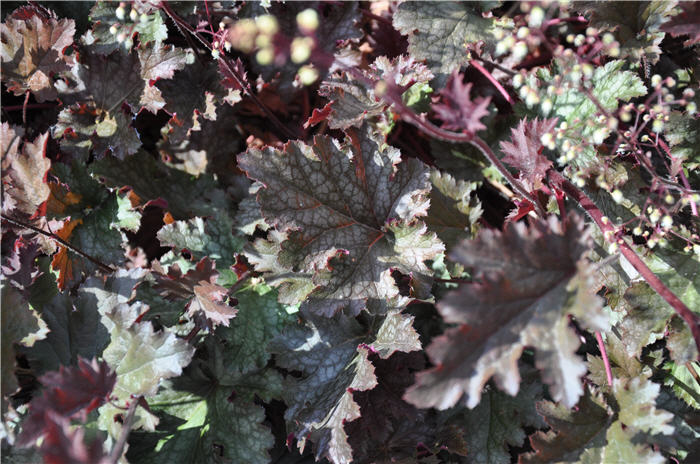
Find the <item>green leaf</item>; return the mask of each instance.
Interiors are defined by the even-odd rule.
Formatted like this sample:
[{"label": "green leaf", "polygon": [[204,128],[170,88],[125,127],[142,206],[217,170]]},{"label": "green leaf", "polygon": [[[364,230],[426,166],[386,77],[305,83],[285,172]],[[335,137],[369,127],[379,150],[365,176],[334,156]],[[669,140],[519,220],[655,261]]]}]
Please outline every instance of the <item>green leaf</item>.
[{"label": "green leaf", "polygon": [[186,219],[196,216],[218,216],[221,210],[229,207],[224,192],[218,188],[213,176],[205,175],[195,178],[179,170],[168,167],[145,151],[141,151],[136,154],[122,161],[109,157],[105,158],[94,163],[90,166],[90,170],[93,175],[98,176],[108,185],[118,187],[129,186],[143,201],[149,201],[161,199],[165,201],[167,210],[172,214],[175,219]]},{"label": "green leaf", "polygon": [[541,428],[545,425],[541,417],[536,410],[536,401],[542,398],[543,390],[542,385],[536,381],[536,376],[528,375],[517,396],[512,397],[494,389],[488,389],[484,394],[480,403],[472,410],[465,411],[458,424],[466,431],[465,436],[468,456],[473,462],[486,463],[497,463],[508,462],[510,458],[509,446],[518,447],[525,442],[526,434],[522,427],[532,427]]},{"label": "green leaf", "polygon": [[255,395],[266,401],[280,397],[283,391],[282,378],[276,371],[266,368],[270,355],[266,348],[272,338],[280,334],[290,319],[285,308],[277,303],[275,292],[264,284],[237,291],[238,314],[229,327],[219,327],[212,338],[205,339],[192,364],[180,378],[169,382],[149,404],[163,420],[155,432],[160,436],[158,443],[149,443],[146,436],[142,436],[143,441],[134,445],[144,447],[128,457],[131,462],[168,462],[184,460],[188,462],[221,462],[216,460],[222,456],[225,462],[236,463],[240,462],[261,463],[269,462],[268,450],[274,443],[273,436],[264,424],[265,416],[263,408],[252,401]]},{"label": "green leaf", "polygon": [[357,314],[364,308],[367,299],[391,298],[399,293],[390,273],[395,269],[412,276],[412,287],[417,296],[424,297],[429,293],[430,271],[424,263],[442,251],[443,246],[416,217],[424,215],[428,205],[426,199],[429,187],[426,168],[414,158],[399,163],[399,150],[383,146],[384,141],[365,127],[358,133],[353,132],[343,145],[329,137],[317,136],[311,146],[298,142],[289,143],[283,151],[268,147],[263,151],[252,148],[239,157],[239,164],[249,176],[262,184],[257,197],[266,221],[289,236],[281,245],[280,264],[312,275],[316,287],[303,306],[314,312],[330,316],[344,309],[350,314]]},{"label": "green leaf", "polygon": [[0,388],[2,396],[2,415],[7,411],[6,397],[16,391],[19,387],[14,372],[16,363],[15,359],[16,353],[15,344],[30,347],[34,345],[36,341],[45,339],[48,331],[46,325],[37,312],[31,309],[19,290],[8,284],[5,280],[0,290],[2,301],[0,308],[2,312],[1,316],[2,330],[2,365],[2,384]]},{"label": "green leaf", "polygon": [[562,223],[551,216],[548,221],[532,221],[529,229],[522,223],[508,224],[503,233],[484,229],[475,240],[463,241],[449,256],[466,267],[474,267],[476,282],[462,285],[458,291],[450,293],[438,303],[438,309],[446,322],[460,324],[434,340],[427,351],[436,367],[417,375],[417,384],[407,391],[406,400],[418,406],[445,409],[454,405],[465,395],[466,405],[472,408],[479,403],[483,386],[492,376],[497,386],[513,396],[518,392],[520,380],[517,362],[525,346],[536,348],[535,364],[542,372],[542,378],[550,387],[551,396],[571,408],[583,392],[579,378],[586,372],[585,363],[575,354],[580,343],[569,325],[568,314],[575,315],[584,326],[601,330],[608,324],[601,311],[601,301],[595,294],[597,290],[590,267],[581,257],[590,242],[581,218],[572,213]]},{"label": "green leaf", "polygon": [[657,64],[662,51],[659,45],[665,36],[660,27],[667,21],[675,6],[675,2],[667,1],[638,1],[622,3],[612,2],[579,1],[574,3],[573,8],[589,17],[591,26],[603,31],[608,30],[613,32],[620,45],[620,58],[629,57],[636,61],[644,59],[651,64]]},{"label": "green leaf", "polygon": [[582,460],[584,463],[593,462],[642,462],[652,464],[659,464],[667,462],[665,458],[659,452],[654,450],[648,446],[635,442],[631,436],[628,430],[624,429],[621,422],[616,421],[608,428],[606,436],[608,445],[602,448],[586,453]]},{"label": "green leaf", "polygon": [[656,408],[654,404],[660,390],[660,385],[652,382],[643,376],[639,376],[629,379],[614,378],[613,391],[620,410],[618,420],[627,427],[632,427],[647,433],[669,435],[673,433],[674,428],[668,424],[674,416],[670,413]]},{"label": "green leaf", "polygon": [[89,359],[99,356],[109,340],[108,332],[101,322],[99,313],[89,301],[83,298],[73,299],[68,292],[58,292],[55,277],[49,272],[49,259],[41,259],[38,268],[43,272],[28,289],[28,299],[30,304],[40,315],[49,330],[46,338],[37,342],[30,348],[22,349],[34,371],[38,374],[56,370],[62,365],[77,365],[78,356]]},{"label": "green leaf", "polygon": [[117,195],[117,203],[118,207],[117,212],[117,220],[111,224],[111,228],[121,229],[125,229],[131,232],[137,232],[140,227],[141,219],[141,213],[132,207],[130,199],[125,195]]},{"label": "green leaf", "polygon": [[[89,175],[86,166],[76,161],[71,164],[55,164],[51,171],[61,182],[54,193],[61,191],[59,196],[69,195],[74,201],[60,204],[55,203],[50,212],[57,217],[70,217],[71,221],[64,226],[64,233],[58,234],[75,248],[99,260],[103,263],[120,265],[125,261],[121,232],[112,228],[112,224],[118,221],[119,208],[116,194],[112,193],[105,189]],[[89,274],[98,268],[96,264],[65,248],[54,256],[53,266],[60,269],[62,275],[59,282],[60,289],[72,285],[84,274]],[[69,193],[63,185],[71,186]]]},{"label": "green leaf", "polygon": [[493,25],[493,19],[484,18],[476,4],[451,1],[434,3],[414,2],[403,2],[393,16],[393,26],[403,34],[409,36],[409,54],[420,60],[425,60],[428,66],[435,76],[436,89],[444,86],[450,74],[469,61],[468,48],[481,41],[491,44],[495,40],[490,31]]},{"label": "green leaf", "polygon": [[230,329],[220,329],[219,332],[226,334],[227,343],[222,351],[227,359],[227,368],[242,373],[264,368],[271,354],[265,349],[272,339],[278,336],[293,319],[288,314],[284,306],[278,303],[276,292],[265,284],[259,284],[253,287],[236,292],[238,315],[232,320]]},{"label": "green leaf", "polygon": [[479,228],[478,221],[483,211],[481,203],[474,193],[479,186],[479,182],[467,182],[460,180],[456,180],[449,174],[435,169],[431,171],[430,178],[433,188],[430,193],[430,207],[424,220],[430,230],[436,233],[445,245],[448,251],[454,247],[458,241],[466,237],[472,237]]},{"label": "green leaf", "polygon": [[[625,62],[621,60],[611,61],[600,67],[595,68],[590,78],[585,78],[581,82],[581,72],[575,73],[571,70],[575,63],[575,57],[556,59],[551,69],[541,68],[526,78],[527,87],[538,89],[556,88],[558,92],[542,94],[536,113],[543,117],[557,117],[560,129],[563,122],[567,123],[561,137],[556,137],[557,148],[566,156],[572,150],[573,155],[571,163],[576,167],[587,168],[595,166],[596,154],[595,147],[611,134],[611,130],[607,124],[596,119],[599,112],[596,106],[580,88],[583,83],[606,111],[613,112],[617,109],[620,101],[626,101],[646,94],[647,90],[640,79],[632,72],[623,70]],[[544,111],[548,108],[542,104],[546,101],[551,103],[551,110]]]},{"label": "green leaf", "polygon": [[682,163],[688,170],[697,169],[700,164],[700,154],[697,153],[697,147],[700,143],[700,122],[697,118],[691,117],[679,111],[671,111],[669,115],[669,120],[665,125],[665,136],[668,141],[671,148],[671,154],[675,157],[686,162]]},{"label": "green leaf", "polygon": [[[123,18],[118,18],[116,12],[121,2],[111,1],[98,1],[90,11],[90,18],[93,24],[91,33],[82,39],[91,45],[95,51],[105,55],[123,47],[123,41],[118,41],[119,34],[123,34],[128,37],[137,36],[140,44],[144,45],[149,42],[155,42],[155,48],[159,48],[160,44],[167,38],[167,28],[164,23],[160,11],[148,2],[132,3],[126,3],[122,9],[126,11]],[[137,14],[136,19],[132,20],[130,16],[131,9],[135,10]],[[110,30],[112,26],[117,26],[117,33],[113,34]]]},{"label": "green leaf", "polygon": [[[639,356],[642,348],[662,337],[668,326],[673,326],[672,337],[669,338],[671,357],[675,362],[683,363],[697,359],[698,354],[690,331],[685,324],[673,325],[676,313],[664,299],[654,291],[637,275],[633,275],[633,281],[623,295],[628,306],[627,314],[619,325],[620,330],[630,355]],[[691,309],[700,308],[700,273],[696,270],[700,269],[700,263],[693,251],[687,252],[677,251],[671,248],[658,248],[655,253],[647,255],[644,260],[651,270],[662,280],[665,285]]]},{"label": "green leaf", "polygon": [[675,395],[692,407],[696,409],[700,409],[700,384],[697,380],[697,376],[700,371],[700,366],[697,361],[693,361],[681,364],[670,362],[663,366],[668,369],[668,375],[664,382],[665,385],[670,385]]},{"label": "green leaf", "polygon": [[[120,269],[104,283],[100,279],[90,278],[81,289],[86,298],[92,299],[102,317],[102,322],[110,333],[110,344],[103,350],[102,357],[117,374],[117,381],[112,394],[120,404],[128,403],[132,397],[142,396],[147,397],[155,395],[162,380],[179,375],[192,358],[194,351],[185,341],[180,339],[170,330],[166,329],[156,332],[149,321],[139,321],[139,316],[149,308],[140,302],[128,303],[133,295],[136,283],[140,281],[145,271],[138,269],[128,271]],[[115,438],[119,436],[121,425],[112,418],[122,412],[112,404],[108,404],[100,408],[99,426]],[[136,428],[143,426],[151,431],[157,422],[151,414],[139,408],[136,413]]]},{"label": "green leaf", "polygon": [[233,221],[227,214],[220,214],[209,219],[205,223],[203,219],[198,217],[185,221],[177,221],[162,227],[157,233],[157,237],[162,246],[169,246],[174,247],[176,252],[185,249],[189,251],[196,260],[208,257],[216,261],[217,269],[226,269],[235,264],[237,253],[241,251],[244,242],[242,238],[233,232]]}]

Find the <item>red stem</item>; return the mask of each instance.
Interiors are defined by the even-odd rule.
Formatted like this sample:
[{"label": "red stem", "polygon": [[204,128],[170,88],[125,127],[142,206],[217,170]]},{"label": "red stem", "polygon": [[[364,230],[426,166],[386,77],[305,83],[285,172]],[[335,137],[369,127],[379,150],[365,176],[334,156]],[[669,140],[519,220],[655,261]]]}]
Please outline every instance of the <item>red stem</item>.
[{"label": "red stem", "polygon": [[611,368],[609,360],[603,340],[600,332],[596,330],[595,335],[599,349],[601,353],[605,369],[608,384],[612,387],[613,385],[613,380]]},{"label": "red stem", "polygon": [[582,16],[575,16],[577,17],[559,18],[555,18],[548,21],[543,25],[545,29],[552,26],[567,22],[572,23],[586,23],[588,22],[586,18]]},{"label": "red stem", "polygon": [[654,274],[644,262],[624,240],[617,240],[614,227],[601,211],[585,193],[580,190],[558,172],[554,170],[549,170],[549,179],[554,185],[561,189],[581,206],[593,220],[602,232],[607,242],[617,244],[621,253],[649,285],[654,290],[662,297],[689,326],[699,354],[700,352],[700,318],[695,314]]},{"label": "red stem", "polygon": [[514,101],[502,85],[495,79],[491,73],[482,66],[479,62],[475,60],[471,60],[470,64],[482,73],[496,88],[506,100],[509,104],[513,105]]},{"label": "red stem", "polygon": [[16,111],[28,109],[44,109],[56,107],[56,103],[33,103],[35,104],[2,106],[2,109],[6,111]]},{"label": "red stem", "polygon": [[27,90],[25,96],[25,98],[22,110],[22,118],[23,124],[26,128],[26,112],[29,99],[30,95],[30,91],[28,90]]}]

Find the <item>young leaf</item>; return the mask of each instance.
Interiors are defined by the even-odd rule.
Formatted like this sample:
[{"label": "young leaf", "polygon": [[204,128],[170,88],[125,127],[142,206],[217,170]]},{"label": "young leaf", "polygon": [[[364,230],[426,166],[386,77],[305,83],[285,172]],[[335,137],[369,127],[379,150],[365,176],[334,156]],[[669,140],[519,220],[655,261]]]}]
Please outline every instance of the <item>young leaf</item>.
[{"label": "young leaf", "polygon": [[528,190],[532,191],[540,188],[547,171],[553,164],[541,152],[543,148],[542,138],[543,134],[551,134],[557,123],[557,119],[546,119],[539,121],[536,117],[533,121],[521,120],[517,128],[512,129],[511,142],[500,142],[500,148],[506,155],[502,160],[520,171],[519,179]]},{"label": "young leaf", "polygon": [[473,134],[487,128],[480,119],[488,115],[488,106],[490,102],[490,97],[485,98],[479,97],[472,101],[470,95],[472,83],[463,84],[463,75],[455,71],[450,77],[445,88],[440,93],[442,99],[442,103],[433,105],[433,109],[436,113],[437,117],[443,121],[442,127],[452,130],[457,130]]},{"label": "young leaf", "polygon": [[156,284],[154,288],[159,291],[168,300],[184,299],[189,300],[187,305],[189,317],[204,317],[208,326],[215,327],[219,324],[229,326],[229,320],[236,315],[236,310],[224,303],[223,298],[228,292],[226,288],[215,284],[218,274],[214,267],[214,262],[204,257],[194,268],[183,275],[177,264],[171,266],[166,274],[160,265],[154,265],[154,269],[161,273],[156,275]]},{"label": "young leaf", "polygon": [[116,374],[110,370],[105,362],[98,362],[94,359],[90,362],[79,357],[77,366],[67,368],[63,366],[57,371],[46,373],[39,380],[45,386],[42,396],[34,399],[30,404],[29,415],[23,423],[22,433],[17,440],[20,447],[32,444],[45,433],[44,428],[45,422],[51,422],[51,413],[67,420],[71,418],[84,420],[89,412],[99,407],[107,401],[116,381]]},{"label": "young leaf", "polygon": [[316,136],[312,146],[293,141],[282,151],[270,147],[263,150],[251,149],[239,157],[239,164],[249,176],[263,184],[257,195],[265,219],[283,232],[289,232],[289,237],[282,245],[280,260],[303,272],[312,273],[316,287],[304,305],[313,312],[330,316],[345,308],[349,314],[357,314],[364,308],[366,299],[392,298],[399,292],[390,274],[393,268],[412,276],[413,291],[420,295],[427,294],[430,271],[423,262],[442,252],[443,246],[416,218],[425,214],[427,203],[425,196],[429,189],[426,167],[413,158],[400,163],[398,150],[391,147],[382,147],[383,141],[366,127],[358,134],[352,131],[344,144],[325,136]]},{"label": "young leaf", "polygon": [[[140,302],[127,304],[133,294],[134,285],[143,277],[144,271],[140,269],[128,271],[122,269],[118,271],[104,283],[100,279],[90,278],[81,289],[86,298],[92,298],[102,317],[102,322],[110,333],[110,342],[102,354],[103,358],[117,374],[117,379],[114,389],[114,395],[121,404],[133,401],[132,397],[155,395],[162,380],[179,375],[192,358],[194,350],[184,341],[180,339],[170,330],[166,329],[156,332],[151,322],[139,321],[141,315],[149,308]],[[121,413],[112,403],[100,408],[100,417],[98,423],[101,429],[108,431],[112,437],[118,437],[121,425],[113,420],[114,416]],[[141,409],[136,410],[136,427],[143,426],[152,431],[157,421],[151,414]]]},{"label": "young leaf", "polygon": [[449,408],[465,395],[466,403],[471,409],[479,403],[483,386],[493,376],[497,385],[511,395],[517,394],[520,381],[517,361],[526,345],[536,347],[536,366],[543,371],[543,380],[549,385],[552,396],[571,408],[582,393],[580,378],[586,371],[584,362],[575,354],[580,342],[569,327],[567,313],[583,319],[587,325],[601,328],[606,322],[599,313],[601,305],[591,281],[591,271],[581,258],[589,243],[589,237],[580,218],[572,213],[562,223],[555,219],[533,222],[529,229],[522,223],[508,224],[503,233],[484,229],[474,241],[464,241],[449,256],[466,267],[474,267],[477,282],[462,285],[459,290],[448,295],[439,302],[438,309],[447,322],[462,324],[435,339],[427,351],[437,368],[418,374],[416,385],[407,391],[406,400],[420,407]]}]

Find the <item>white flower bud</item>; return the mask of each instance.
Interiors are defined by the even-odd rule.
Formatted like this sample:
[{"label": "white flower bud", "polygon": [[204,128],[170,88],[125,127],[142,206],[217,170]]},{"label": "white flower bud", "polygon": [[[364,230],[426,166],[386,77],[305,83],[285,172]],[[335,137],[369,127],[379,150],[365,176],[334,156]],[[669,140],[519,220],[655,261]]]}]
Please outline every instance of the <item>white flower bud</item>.
[{"label": "white flower bud", "polygon": [[308,8],[297,14],[296,19],[297,24],[299,28],[303,31],[308,32],[313,32],[318,28],[319,24],[319,19],[318,14],[315,9]]}]

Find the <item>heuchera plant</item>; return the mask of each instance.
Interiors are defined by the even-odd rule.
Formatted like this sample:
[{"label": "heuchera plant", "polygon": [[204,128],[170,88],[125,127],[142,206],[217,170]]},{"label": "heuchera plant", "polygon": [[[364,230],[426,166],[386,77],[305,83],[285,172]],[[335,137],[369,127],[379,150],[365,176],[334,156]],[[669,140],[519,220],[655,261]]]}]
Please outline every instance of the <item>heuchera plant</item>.
[{"label": "heuchera plant", "polygon": [[4,2],[2,14],[2,456],[12,463],[373,463],[700,462],[700,118],[700,2],[289,2],[140,0],[128,2]]}]

